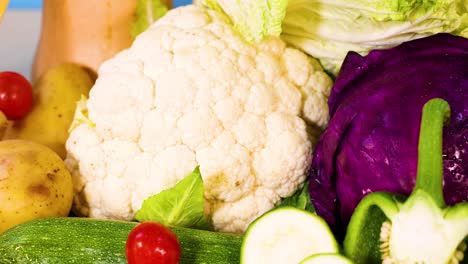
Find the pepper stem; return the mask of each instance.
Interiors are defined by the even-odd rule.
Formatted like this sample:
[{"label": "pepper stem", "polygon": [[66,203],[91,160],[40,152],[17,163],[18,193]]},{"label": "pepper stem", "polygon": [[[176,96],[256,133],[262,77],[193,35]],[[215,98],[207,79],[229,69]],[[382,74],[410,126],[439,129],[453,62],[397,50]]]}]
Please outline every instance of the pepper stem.
[{"label": "pepper stem", "polygon": [[424,106],[421,121],[421,123],[418,150],[418,161],[416,185],[413,191],[422,190],[431,196],[436,204],[440,207],[444,207],[445,203],[443,195],[443,166],[442,153],[443,131],[444,123],[450,119],[450,105],[443,99],[436,98],[429,100]]}]

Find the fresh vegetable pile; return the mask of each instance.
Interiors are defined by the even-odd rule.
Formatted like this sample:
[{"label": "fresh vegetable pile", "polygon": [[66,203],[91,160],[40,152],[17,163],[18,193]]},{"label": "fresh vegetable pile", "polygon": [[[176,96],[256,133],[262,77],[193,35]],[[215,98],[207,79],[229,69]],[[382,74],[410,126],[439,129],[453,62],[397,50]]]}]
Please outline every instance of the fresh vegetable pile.
[{"label": "fresh vegetable pile", "polygon": [[[95,64],[81,65],[63,58],[59,65],[50,68],[31,84],[21,76],[10,72],[0,73],[0,131],[4,140],[0,142],[0,263],[194,263],[290,264],[357,263],[467,263],[468,220],[468,7],[464,0],[442,1],[317,1],[281,0],[253,1],[201,0],[191,5],[173,9],[157,0],[136,0],[111,11],[114,17],[132,18],[125,28],[117,28],[120,37],[132,40],[132,44],[104,61],[94,74]],[[95,32],[114,25],[114,19],[95,20]],[[71,49],[81,63],[88,53]],[[41,53],[48,47],[41,43]]]},{"label": "fresh vegetable pile", "polygon": [[75,103],[82,93],[86,93],[92,87],[92,82],[86,71],[77,65],[63,64],[52,69],[37,83],[32,86],[23,76],[13,72],[0,72],[0,138],[4,138],[0,143],[0,233],[18,224],[38,218],[68,216],[72,205],[73,197],[72,177],[62,158],[65,154],[65,142],[68,136],[67,129],[73,119]]},{"label": "fresh vegetable pile", "polygon": [[234,29],[227,16],[222,13],[192,5],[174,9],[137,37],[131,47],[101,65],[98,78],[82,111],[87,111],[87,120],[74,127],[67,142],[67,162],[74,178],[76,195],[74,209],[78,214],[90,217],[131,220],[146,198],[172,187],[198,165],[205,184],[204,194],[206,215],[217,231],[242,233],[255,218],[271,209],[283,199],[292,195],[305,182],[311,162],[312,142],[318,140],[318,136],[308,132],[326,127],[328,116],[326,104],[332,81],[317,62],[298,50],[288,47],[279,37],[271,36],[258,42],[248,42]]}]

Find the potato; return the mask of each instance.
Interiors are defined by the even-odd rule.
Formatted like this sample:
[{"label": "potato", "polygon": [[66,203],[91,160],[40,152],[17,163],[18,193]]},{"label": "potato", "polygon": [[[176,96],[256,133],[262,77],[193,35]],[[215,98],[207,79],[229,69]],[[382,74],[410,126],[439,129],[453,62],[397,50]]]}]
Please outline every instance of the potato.
[{"label": "potato", "polygon": [[34,86],[35,92],[33,106],[31,112],[24,118],[13,123],[6,132],[5,139],[19,139],[30,140],[44,145],[57,152],[62,159],[66,157],[65,143],[69,135],[68,130],[73,120],[76,106],[82,95],[87,97],[91,88],[94,83],[94,79],[86,69],[78,65],[71,63],[63,63],[49,70]]},{"label": "potato", "polygon": [[53,151],[47,147],[33,142],[22,140],[6,140],[0,142],[0,233],[11,227],[26,221],[41,218],[67,216],[70,211],[73,197],[72,180],[70,173],[66,168],[62,159]]}]

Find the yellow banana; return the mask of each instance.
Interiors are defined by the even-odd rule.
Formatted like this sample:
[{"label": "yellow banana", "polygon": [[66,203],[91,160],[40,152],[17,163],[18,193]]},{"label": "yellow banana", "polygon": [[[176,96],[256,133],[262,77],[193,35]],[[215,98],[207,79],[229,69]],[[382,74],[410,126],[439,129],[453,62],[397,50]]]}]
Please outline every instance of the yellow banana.
[{"label": "yellow banana", "polygon": [[5,12],[8,5],[8,2],[10,1],[6,0],[0,0],[0,21],[4,13]]}]

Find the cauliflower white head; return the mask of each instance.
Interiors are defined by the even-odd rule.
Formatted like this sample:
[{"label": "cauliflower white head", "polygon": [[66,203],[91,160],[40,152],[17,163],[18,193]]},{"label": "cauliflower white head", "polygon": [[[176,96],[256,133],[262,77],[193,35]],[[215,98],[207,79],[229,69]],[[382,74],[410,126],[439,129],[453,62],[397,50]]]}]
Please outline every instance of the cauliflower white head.
[{"label": "cauliflower white head", "polygon": [[87,102],[89,122],[83,122],[74,128],[66,144],[68,155],[66,162],[73,173],[75,192],[74,211],[94,218],[131,219],[147,197],[172,187],[192,171],[196,166],[200,166],[205,188],[205,211],[216,230],[236,233],[243,232],[255,218],[274,207],[280,200],[293,194],[306,179],[314,141],[310,128],[324,128],[328,120],[327,99],[332,83],[317,62],[296,49],[289,48],[280,38],[272,37],[259,43],[249,43],[238,34],[226,16],[205,8],[191,5],[172,10],[138,37],[131,47],[104,63],[99,70],[99,76]]}]

